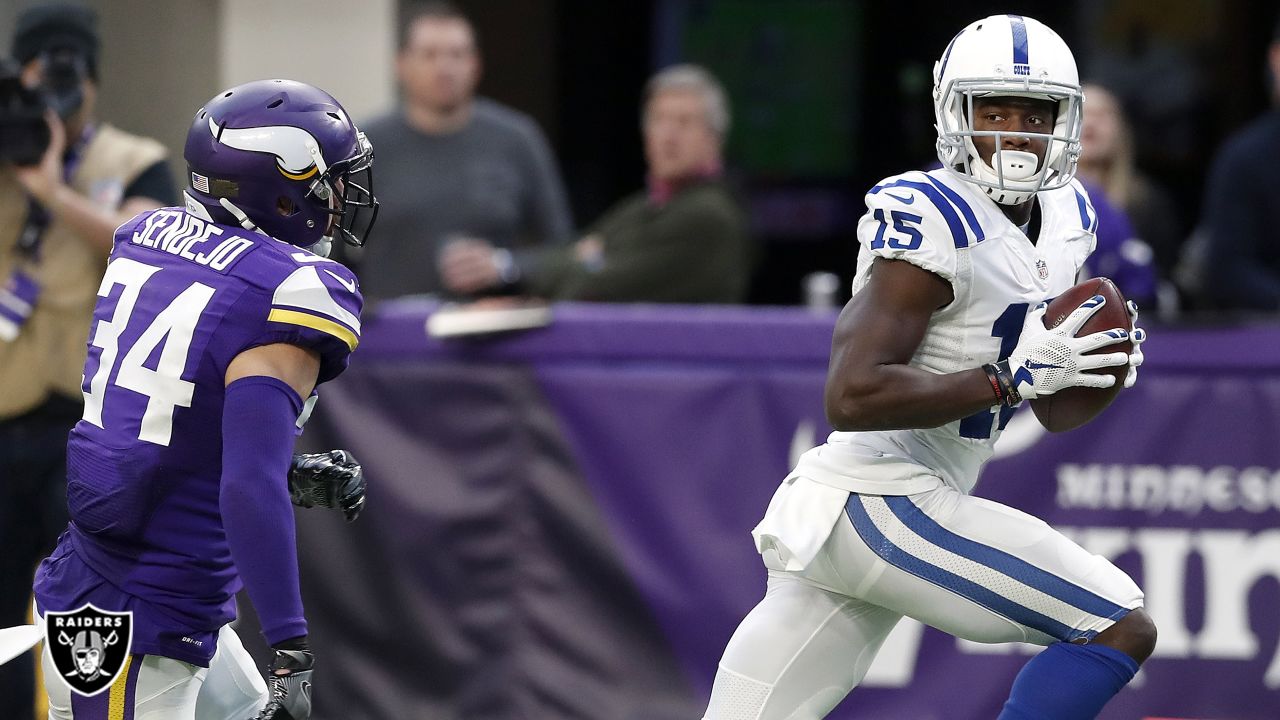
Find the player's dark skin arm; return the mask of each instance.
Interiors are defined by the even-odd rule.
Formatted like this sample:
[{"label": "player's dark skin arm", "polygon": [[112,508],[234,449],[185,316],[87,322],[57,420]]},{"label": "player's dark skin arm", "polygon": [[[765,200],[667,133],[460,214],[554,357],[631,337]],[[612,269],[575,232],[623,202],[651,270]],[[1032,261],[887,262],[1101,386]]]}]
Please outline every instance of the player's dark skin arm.
[{"label": "player's dark skin arm", "polygon": [[824,395],[826,417],[835,430],[857,431],[937,427],[996,405],[995,392],[981,367],[949,374],[936,374],[907,365],[919,346],[934,311],[952,302],[952,287],[941,277],[908,262],[875,258],[868,283],[842,310],[836,325]]}]

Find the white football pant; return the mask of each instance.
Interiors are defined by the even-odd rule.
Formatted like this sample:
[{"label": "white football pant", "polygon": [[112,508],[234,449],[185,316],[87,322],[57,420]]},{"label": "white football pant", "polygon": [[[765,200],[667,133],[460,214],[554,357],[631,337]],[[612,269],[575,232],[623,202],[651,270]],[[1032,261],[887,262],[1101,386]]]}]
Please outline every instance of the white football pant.
[{"label": "white football pant", "polygon": [[[126,667],[117,683],[105,693],[118,693],[122,703],[133,703],[133,720],[246,720],[255,716],[267,703],[268,692],[264,679],[233,629],[228,624],[219,631],[217,649],[208,669],[174,659],[149,655],[130,657],[129,664],[141,662],[139,667]],[[58,676],[47,646],[42,655],[44,682],[49,698],[49,720],[107,720],[107,716],[82,718],[73,711],[72,691]],[[137,674],[132,696],[128,698],[123,686],[118,692],[115,686],[124,683],[128,674]]]},{"label": "white football pant", "polygon": [[[864,677],[883,641],[901,617],[908,616],[960,638],[984,643],[1027,642],[1040,644],[1091,638],[1143,603],[1143,594],[1127,575],[1100,556],[1093,555],[1031,515],[945,487],[909,496],[839,495],[846,507],[838,514],[819,550],[799,569],[786,563],[772,546],[762,553],[770,570],[766,596],[744,619],[727,645],[717,672],[705,720],[819,720],[832,710]],[[785,547],[789,535],[795,548],[813,543],[815,528],[804,517],[831,516],[830,509],[796,513],[817,498],[829,505],[833,489],[796,477],[779,488],[764,522]]]}]

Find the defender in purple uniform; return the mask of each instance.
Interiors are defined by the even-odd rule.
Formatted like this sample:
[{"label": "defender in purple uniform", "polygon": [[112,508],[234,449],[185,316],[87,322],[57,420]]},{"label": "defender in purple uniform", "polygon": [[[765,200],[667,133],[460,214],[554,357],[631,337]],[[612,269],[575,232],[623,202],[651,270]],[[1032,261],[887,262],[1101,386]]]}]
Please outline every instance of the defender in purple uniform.
[{"label": "defender in purple uniform", "polygon": [[[377,213],[371,183],[372,148],[337,101],[316,87],[274,79],[237,86],[217,95],[197,112],[184,149],[189,171],[186,206],[143,213],[118,229],[93,320],[83,384],[86,413],[70,435],[68,455],[69,528],[37,574],[35,590],[38,612],[66,612],[91,603],[101,610],[133,613],[132,656],[109,693],[83,697],[59,679],[45,650],[45,673],[52,718],[108,718],[108,706],[124,707],[125,719],[242,717],[249,703],[265,717],[301,719],[309,716],[311,657],[300,596],[289,476],[294,436],[314,387],[341,374],[359,341],[361,298],[353,273],[325,257],[333,237],[361,245]],[[228,623],[235,617],[234,593],[246,587],[275,653],[270,696]]]}]

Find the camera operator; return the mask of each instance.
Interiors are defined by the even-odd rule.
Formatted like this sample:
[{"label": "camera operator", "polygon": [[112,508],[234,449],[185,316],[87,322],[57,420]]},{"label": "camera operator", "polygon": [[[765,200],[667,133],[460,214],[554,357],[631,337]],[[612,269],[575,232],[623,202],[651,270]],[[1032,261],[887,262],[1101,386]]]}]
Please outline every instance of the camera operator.
[{"label": "camera operator", "polygon": [[[51,548],[66,524],[66,434],[82,414],[82,375],[90,320],[115,228],[142,210],[174,204],[177,196],[161,143],[126,133],[96,120],[98,41],[95,12],[85,7],[57,4],[31,7],[17,19],[12,47],[19,77],[0,78],[0,549],[0,628],[26,622],[34,566]],[[34,665],[29,655],[0,667],[0,717],[33,717]]]}]

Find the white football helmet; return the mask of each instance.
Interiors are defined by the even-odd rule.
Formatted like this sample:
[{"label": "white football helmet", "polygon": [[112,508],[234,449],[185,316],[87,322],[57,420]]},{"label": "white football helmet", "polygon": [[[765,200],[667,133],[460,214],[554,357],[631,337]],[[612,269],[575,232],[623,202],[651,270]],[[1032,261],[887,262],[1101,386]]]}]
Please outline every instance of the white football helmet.
[{"label": "white football helmet", "polygon": [[[954,37],[935,66],[933,95],[938,136],[937,155],[943,166],[965,180],[983,188],[997,204],[1016,205],[1028,201],[1036,192],[1064,187],[1073,179],[1080,151],[1083,98],[1074,57],[1067,45],[1053,30],[1032,18],[1016,15],[994,15],[970,24]],[[1014,96],[1053,100],[1059,103],[1052,134],[1019,132],[1017,136],[1048,141],[1043,165],[1033,153],[1002,149],[1002,132],[972,130],[974,97]],[[996,150],[993,158],[980,158],[973,141],[974,136],[994,136]]]}]

